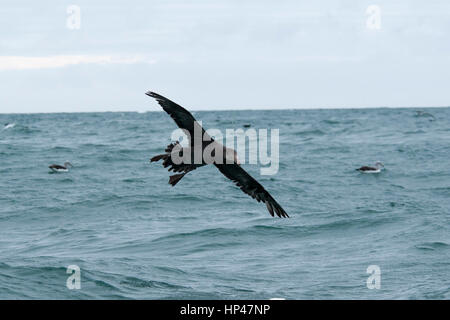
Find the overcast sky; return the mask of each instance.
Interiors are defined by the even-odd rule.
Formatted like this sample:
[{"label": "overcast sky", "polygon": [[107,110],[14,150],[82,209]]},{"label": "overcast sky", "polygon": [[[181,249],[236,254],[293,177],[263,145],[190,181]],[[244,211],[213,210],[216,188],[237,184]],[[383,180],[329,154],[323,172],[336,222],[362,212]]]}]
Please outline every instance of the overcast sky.
[{"label": "overcast sky", "polygon": [[355,0],[286,1],[246,0],[188,0],[134,1],[50,0],[31,1],[2,0],[0,11],[0,113],[23,112],[143,111],[160,109],[144,92],[153,90],[172,99],[193,110],[270,108],[363,107],[450,106],[450,0],[381,0],[377,1]]}]

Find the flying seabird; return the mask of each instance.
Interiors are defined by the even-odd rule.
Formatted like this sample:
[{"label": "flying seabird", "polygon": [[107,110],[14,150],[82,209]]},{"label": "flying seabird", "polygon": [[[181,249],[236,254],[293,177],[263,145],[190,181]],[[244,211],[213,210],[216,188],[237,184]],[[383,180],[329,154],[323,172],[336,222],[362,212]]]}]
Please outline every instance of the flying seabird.
[{"label": "flying seabird", "polygon": [[[189,147],[183,149],[178,141],[167,146],[164,154],[158,155],[150,159],[151,162],[163,160],[163,166],[174,172],[181,173],[170,176],[169,183],[174,186],[189,172],[194,170],[199,167],[209,164],[214,164],[223,175],[234,182],[242,191],[258,201],[265,203],[268,210],[272,217],[275,213],[278,217],[289,217],[285,211],[276,201],[264,188],[261,184],[252,177],[241,167],[235,150],[227,148],[210,137],[196,120],[191,113],[179,105],[168,99],[156,93],[150,91],[145,94],[156,99],[159,104],[173,119],[178,126],[184,131],[188,133],[189,140]],[[202,155],[206,147],[216,147],[223,150],[223,160],[206,163],[202,156],[202,161],[189,161],[181,162],[172,160],[173,151],[177,150],[180,157],[186,152],[196,148],[194,144],[194,131],[201,130],[202,136],[207,136],[209,141],[202,141],[201,146]],[[195,157],[191,152],[191,160]],[[212,151],[211,155],[214,155]]]},{"label": "flying seabird", "polygon": [[68,170],[68,166],[73,167],[73,166],[70,162],[66,161],[63,166],[57,164],[53,164],[48,167],[54,172],[67,172]]},{"label": "flying seabird", "polygon": [[365,173],[379,173],[384,166],[382,162],[377,161],[374,167],[368,166],[363,166],[355,170]]}]

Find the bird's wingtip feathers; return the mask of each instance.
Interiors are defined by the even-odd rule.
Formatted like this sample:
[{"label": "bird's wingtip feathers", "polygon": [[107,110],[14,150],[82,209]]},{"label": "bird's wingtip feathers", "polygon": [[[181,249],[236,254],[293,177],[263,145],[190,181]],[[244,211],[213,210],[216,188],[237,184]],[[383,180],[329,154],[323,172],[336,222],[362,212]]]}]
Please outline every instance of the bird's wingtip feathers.
[{"label": "bird's wingtip feathers", "polygon": [[163,97],[157,93],[152,91],[147,91],[145,94],[153,98],[158,99],[164,99],[164,97]]}]

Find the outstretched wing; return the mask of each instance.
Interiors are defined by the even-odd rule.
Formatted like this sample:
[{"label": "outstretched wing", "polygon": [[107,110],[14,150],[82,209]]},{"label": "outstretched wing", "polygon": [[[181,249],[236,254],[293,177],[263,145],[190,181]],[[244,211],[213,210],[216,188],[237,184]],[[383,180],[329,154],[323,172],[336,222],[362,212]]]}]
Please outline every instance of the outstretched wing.
[{"label": "outstretched wing", "polygon": [[240,165],[236,164],[215,164],[219,171],[235,183],[241,190],[255,199],[259,202],[261,201],[265,203],[270,214],[274,217],[274,212],[279,217],[289,217],[287,213],[284,210],[275,200],[264,188],[261,184],[248,174]]},{"label": "outstretched wing", "polygon": [[[163,109],[165,111],[170,115],[178,126],[180,128],[188,131],[191,137],[195,136],[194,135],[194,126],[198,126],[198,127],[204,135],[204,130],[199,124],[196,120],[191,113],[181,106],[170,100],[154,92],[149,91],[145,94],[157,100],[157,101]],[[192,143],[193,138],[190,142]]]}]

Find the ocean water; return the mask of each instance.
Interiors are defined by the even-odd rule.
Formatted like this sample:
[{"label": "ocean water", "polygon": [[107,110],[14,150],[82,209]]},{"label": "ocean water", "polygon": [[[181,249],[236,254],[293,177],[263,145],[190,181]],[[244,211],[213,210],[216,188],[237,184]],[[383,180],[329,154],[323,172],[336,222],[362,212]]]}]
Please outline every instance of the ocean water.
[{"label": "ocean water", "polygon": [[[278,128],[280,132],[279,172],[272,176],[260,176],[259,165],[244,165],[245,169],[261,182],[290,215],[289,219],[272,218],[264,206],[244,194],[211,165],[188,174],[174,189],[167,183],[169,174],[160,164],[149,164],[149,157],[163,152],[176,125],[164,112],[125,113],[0,115],[0,287],[1,299],[310,299],[450,299],[450,108],[427,109],[434,117],[416,114],[416,109],[381,109],[194,112],[196,118],[203,121],[204,128]],[[69,290],[66,285],[68,265],[77,265],[80,269],[81,289]],[[369,289],[367,268],[373,264],[379,267],[380,289]],[[385,163],[385,169],[379,174],[361,174],[354,169],[378,161]],[[67,173],[49,174],[48,164],[70,161],[75,166]]]}]

